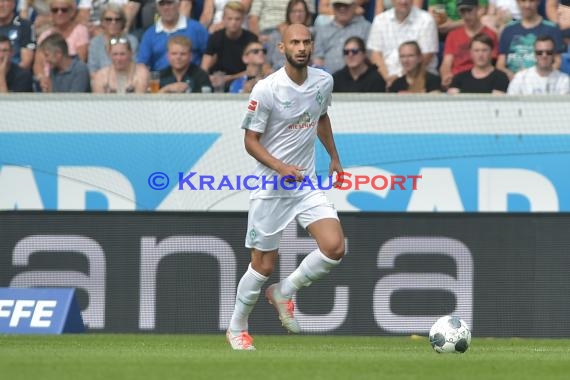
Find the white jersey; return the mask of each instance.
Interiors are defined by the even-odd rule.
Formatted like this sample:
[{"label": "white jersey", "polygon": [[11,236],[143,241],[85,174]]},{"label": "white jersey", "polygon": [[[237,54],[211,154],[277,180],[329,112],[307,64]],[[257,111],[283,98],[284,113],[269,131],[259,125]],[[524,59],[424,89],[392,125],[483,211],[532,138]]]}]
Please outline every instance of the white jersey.
[{"label": "white jersey", "polygon": [[[333,85],[333,80],[331,75],[320,69],[308,67],[308,77],[301,86],[293,82],[282,68],[262,80],[255,85],[249,99],[248,108],[241,128],[262,133],[260,142],[272,156],[289,165],[295,165],[305,169],[302,175],[310,177],[313,188],[318,189],[318,183],[315,172],[315,143],[319,118],[326,113],[331,102],[331,96]],[[281,179],[275,171],[258,162],[253,174],[259,178],[256,185],[259,187],[251,192],[250,199],[261,198],[296,197],[303,196],[313,190],[309,185],[301,188],[302,183],[285,184],[285,186],[296,186],[296,190],[288,190],[283,188]],[[322,178],[322,186],[328,186],[328,178]],[[272,178],[277,178],[277,187],[269,182]],[[247,185],[254,187],[254,181],[250,180]]]},{"label": "white jersey", "polygon": [[553,70],[547,77],[540,76],[537,71],[535,65],[533,67],[517,72],[509,84],[507,93],[510,95],[545,95],[547,94],[562,95],[570,93],[570,83],[568,75],[557,70]]}]

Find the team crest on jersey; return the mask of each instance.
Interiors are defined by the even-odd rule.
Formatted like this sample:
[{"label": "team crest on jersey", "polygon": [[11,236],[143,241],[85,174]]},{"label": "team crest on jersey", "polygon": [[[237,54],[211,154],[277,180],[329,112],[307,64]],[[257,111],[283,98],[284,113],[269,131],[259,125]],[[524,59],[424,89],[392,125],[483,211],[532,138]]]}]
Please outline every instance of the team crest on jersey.
[{"label": "team crest on jersey", "polygon": [[316,96],[316,100],[319,105],[322,105],[324,99],[321,93],[319,92],[321,91],[318,91]]},{"label": "team crest on jersey", "polygon": [[255,100],[250,100],[247,109],[248,107],[248,111],[255,112],[258,104],[259,103]]},{"label": "team crest on jersey", "polygon": [[300,124],[309,123],[310,121],[310,115],[308,112],[304,112],[299,118],[296,123],[296,124]]}]

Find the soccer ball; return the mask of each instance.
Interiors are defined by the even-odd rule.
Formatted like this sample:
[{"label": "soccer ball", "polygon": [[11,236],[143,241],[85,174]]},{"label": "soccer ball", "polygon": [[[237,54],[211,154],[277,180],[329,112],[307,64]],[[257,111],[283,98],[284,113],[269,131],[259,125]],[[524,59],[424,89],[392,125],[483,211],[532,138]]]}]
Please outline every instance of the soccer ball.
[{"label": "soccer ball", "polygon": [[448,315],[440,318],[435,322],[430,330],[429,337],[430,343],[434,350],[439,353],[464,353],[469,348],[471,341],[471,332],[466,322],[456,316],[452,316]]}]

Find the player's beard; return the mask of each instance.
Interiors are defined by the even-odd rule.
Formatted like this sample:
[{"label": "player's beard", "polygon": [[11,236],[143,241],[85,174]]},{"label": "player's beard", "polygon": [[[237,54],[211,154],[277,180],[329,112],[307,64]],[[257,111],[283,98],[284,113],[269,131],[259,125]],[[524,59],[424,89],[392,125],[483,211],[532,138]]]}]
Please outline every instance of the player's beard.
[{"label": "player's beard", "polygon": [[288,63],[295,68],[300,69],[307,67],[310,61],[311,55],[311,53],[307,54],[307,57],[305,61],[301,63],[294,60],[292,56],[289,53],[285,52],[285,57]]}]

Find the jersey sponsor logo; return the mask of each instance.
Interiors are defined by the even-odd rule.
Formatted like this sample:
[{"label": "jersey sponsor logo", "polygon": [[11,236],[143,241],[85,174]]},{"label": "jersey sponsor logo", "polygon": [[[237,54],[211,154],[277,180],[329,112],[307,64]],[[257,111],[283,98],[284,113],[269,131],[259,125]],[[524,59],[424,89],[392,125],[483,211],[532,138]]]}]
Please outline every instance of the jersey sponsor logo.
[{"label": "jersey sponsor logo", "polygon": [[248,110],[252,112],[255,112],[258,104],[259,103],[255,100],[250,100],[249,104],[248,105]]},{"label": "jersey sponsor logo", "polygon": [[308,112],[304,112],[298,119],[297,121],[287,127],[289,129],[309,129],[315,127],[317,123],[317,120],[311,120],[310,114]]}]

